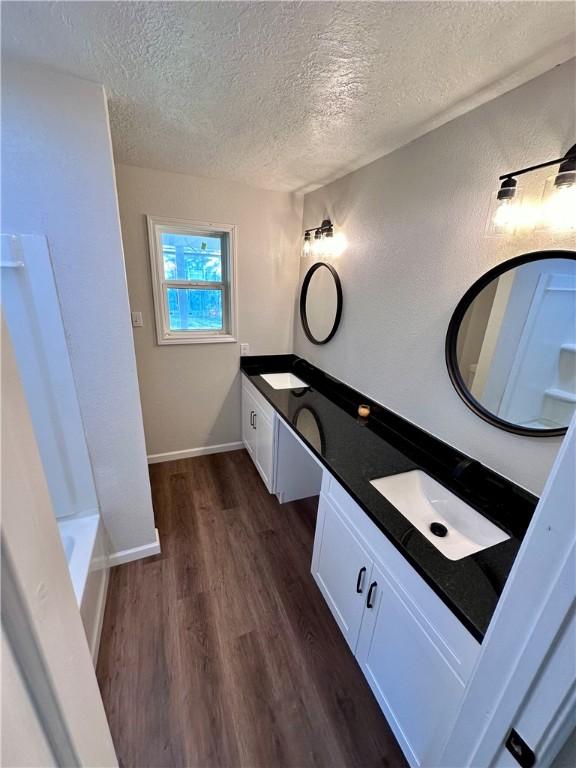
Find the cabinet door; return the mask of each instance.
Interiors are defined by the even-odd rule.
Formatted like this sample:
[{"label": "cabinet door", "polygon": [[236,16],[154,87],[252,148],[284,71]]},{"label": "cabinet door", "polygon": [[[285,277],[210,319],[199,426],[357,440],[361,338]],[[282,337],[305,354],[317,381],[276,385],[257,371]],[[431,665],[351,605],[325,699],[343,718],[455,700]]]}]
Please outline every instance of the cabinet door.
[{"label": "cabinet door", "polygon": [[465,687],[439,649],[440,644],[432,629],[418,613],[401,588],[386,576],[381,568],[374,564],[371,582],[376,584],[373,590],[373,607],[365,609],[356,655],[358,661],[411,766],[435,765],[442,742],[452,724]]},{"label": "cabinet door", "polygon": [[255,459],[256,465],[267,488],[271,493],[273,490],[273,468],[274,464],[273,460],[274,448],[274,425],[273,421],[267,417],[259,406],[255,403],[255,413],[254,417],[255,433]]},{"label": "cabinet door", "polygon": [[372,560],[357,536],[339,513],[325,497],[321,495],[318,513],[312,570],[313,575],[352,651],[356,649],[364,607],[364,603],[372,570]]},{"label": "cabinet door", "polygon": [[253,423],[253,418],[255,411],[255,403],[249,392],[243,386],[242,391],[242,435],[243,443],[254,460],[255,454],[255,439],[256,435]]}]

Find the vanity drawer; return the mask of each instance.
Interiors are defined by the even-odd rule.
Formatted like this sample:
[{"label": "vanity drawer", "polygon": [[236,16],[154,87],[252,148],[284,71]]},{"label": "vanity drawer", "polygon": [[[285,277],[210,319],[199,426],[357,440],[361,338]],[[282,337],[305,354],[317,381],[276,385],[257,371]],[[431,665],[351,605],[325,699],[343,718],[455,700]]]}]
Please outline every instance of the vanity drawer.
[{"label": "vanity drawer", "polygon": [[381,531],[376,526],[362,509],[329,473],[325,470],[322,487],[322,493],[347,519],[370,550],[375,563],[386,571],[412,607],[412,611],[420,623],[435,639],[435,643],[442,654],[463,683],[467,683],[480,649],[480,645],[453,613]]}]

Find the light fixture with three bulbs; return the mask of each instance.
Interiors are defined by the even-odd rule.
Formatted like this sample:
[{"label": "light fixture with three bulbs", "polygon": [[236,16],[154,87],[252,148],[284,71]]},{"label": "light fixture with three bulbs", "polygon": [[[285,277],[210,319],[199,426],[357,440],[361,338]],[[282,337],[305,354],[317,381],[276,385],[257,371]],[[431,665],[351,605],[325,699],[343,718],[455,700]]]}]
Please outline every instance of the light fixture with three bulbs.
[{"label": "light fixture with three bulbs", "polygon": [[343,233],[335,233],[333,225],[330,219],[324,219],[319,226],[306,229],[304,233],[302,256],[305,257],[312,255],[316,257],[333,257],[341,255],[346,246],[346,240]]}]

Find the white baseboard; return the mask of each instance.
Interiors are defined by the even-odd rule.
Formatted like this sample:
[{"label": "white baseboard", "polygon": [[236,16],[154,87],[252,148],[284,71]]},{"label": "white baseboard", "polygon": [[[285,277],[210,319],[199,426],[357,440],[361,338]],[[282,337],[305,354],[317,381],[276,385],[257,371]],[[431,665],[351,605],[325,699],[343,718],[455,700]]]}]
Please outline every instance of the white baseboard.
[{"label": "white baseboard", "polygon": [[175,460],[195,457],[203,455],[207,455],[242,449],[244,444],[240,441],[228,443],[183,450],[147,455],[148,464],[158,463]]},{"label": "white baseboard", "polygon": [[155,541],[151,543],[113,553],[108,556],[108,564],[110,568],[136,560],[159,554],[161,551],[158,529],[155,529]]}]

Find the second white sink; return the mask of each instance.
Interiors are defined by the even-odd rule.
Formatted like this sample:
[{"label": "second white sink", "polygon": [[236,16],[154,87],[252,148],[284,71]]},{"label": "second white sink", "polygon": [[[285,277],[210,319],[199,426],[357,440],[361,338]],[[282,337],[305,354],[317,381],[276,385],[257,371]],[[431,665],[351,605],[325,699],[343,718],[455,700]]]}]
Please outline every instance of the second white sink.
[{"label": "second white sink", "polygon": [[261,374],[261,377],[271,386],[275,389],[292,389],[309,387],[308,385],[297,377],[291,373],[273,373],[269,374]]},{"label": "second white sink", "polygon": [[405,517],[446,557],[451,560],[458,560],[511,538],[506,533],[420,469],[391,476],[372,480],[371,484]]}]

